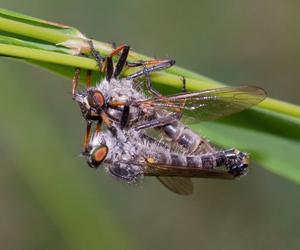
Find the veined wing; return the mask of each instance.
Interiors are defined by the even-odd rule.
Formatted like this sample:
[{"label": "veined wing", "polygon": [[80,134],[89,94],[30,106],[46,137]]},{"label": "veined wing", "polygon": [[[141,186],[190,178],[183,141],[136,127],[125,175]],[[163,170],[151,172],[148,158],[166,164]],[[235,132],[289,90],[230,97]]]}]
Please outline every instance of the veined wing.
[{"label": "veined wing", "polygon": [[157,177],[160,182],[167,188],[171,191],[178,194],[183,195],[189,195],[193,193],[193,184],[191,179],[190,178],[180,177]]},{"label": "veined wing", "polygon": [[203,91],[183,93],[172,95],[159,97],[138,101],[138,103],[148,105],[154,108],[166,109],[175,112],[182,110],[192,111],[190,115],[200,121],[212,120],[227,116],[242,111],[259,103],[266,98],[266,92],[261,88],[253,86],[240,86],[238,87],[228,87],[204,90]]},{"label": "veined wing", "polygon": [[144,175],[146,176],[167,177],[183,177],[188,178],[186,177],[195,178],[210,178],[233,180],[236,177],[224,170],[214,169],[192,168],[180,167],[171,165],[155,164],[147,164],[147,167],[144,168]]},{"label": "veined wing", "polygon": [[[130,165],[141,166],[143,169],[143,176],[153,176],[157,177],[164,186],[173,192],[182,195],[187,195],[192,194],[193,190],[193,186],[192,182],[190,178],[207,178],[222,179],[231,180],[236,178],[225,170],[215,169],[208,169],[180,167],[178,166],[163,164],[156,164],[144,163],[142,164],[138,162],[132,161],[122,161],[117,163],[122,163]],[[108,162],[113,165],[113,162]]]}]

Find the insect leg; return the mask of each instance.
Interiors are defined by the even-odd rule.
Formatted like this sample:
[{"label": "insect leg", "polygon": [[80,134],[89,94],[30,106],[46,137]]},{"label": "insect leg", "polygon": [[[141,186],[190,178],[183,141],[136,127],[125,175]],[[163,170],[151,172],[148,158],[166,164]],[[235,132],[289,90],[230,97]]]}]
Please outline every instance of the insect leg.
[{"label": "insect leg", "polygon": [[101,109],[97,109],[98,113],[100,114],[101,122],[103,121],[109,130],[112,134],[114,136],[118,135],[117,134],[117,129],[113,125],[107,114]]},{"label": "insect leg", "polygon": [[[113,76],[116,77],[120,74],[126,62],[130,47],[128,45],[124,44],[113,50],[109,56],[105,58],[106,73],[106,77],[107,81],[110,81]],[[116,66],[115,73],[114,71],[112,57],[116,55],[122,51],[122,53],[120,57]]]},{"label": "insect leg", "polygon": [[104,60],[104,59],[101,55],[99,51],[96,50],[93,44],[93,41],[91,40],[88,41],[90,49],[92,55],[95,59],[96,61],[100,72],[102,72],[102,64]]},{"label": "insect leg", "polygon": [[186,85],[186,79],[183,75],[182,78],[182,91],[183,93],[187,92]]},{"label": "insect leg", "polygon": [[75,96],[77,92],[77,88],[80,76],[80,68],[76,68],[75,71],[74,78],[73,76],[72,83],[72,98],[75,99]]},{"label": "insect leg", "polygon": [[175,60],[169,59],[154,59],[152,60],[141,60],[134,62],[127,62],[127,66],[130,67],[150,66],[151,65],[159,65],[163,66],[167,68],[175,64]]},{"label": "insect leg", "polygon": [[[175,110],[176,112],[176,116],[179,121],[182,117],[183,113],[183,109],[185,105],[186,101],[185,98],[181,103],[181,107],[179,109]],[[183,93],[187,92],[186,87],[186,80],[184,76],[182,78],[182,92],[185,92]]]},{"label": "insect leg", "polygon": [[96,127],[96,133],[99,133],[101,130],[102,121],[103,121],[101,117],[98,119],[98,121]]},{"label": "insect leg", "polygon": [[92,71],[91,70],[87,70],[86,81],[86,88],[89,89],[91,85]]},{"label": "insect leg", "polygon": [[106,60],[106,79],[109,83],[111,79],[112,78],[113,72],[114,71],[113,66],[112,57],[107,57]]},{"label": "insect leg", "polygon": [[120,128],[123,129],[127,126],[129,119],[130,108],[129,104],[125,104],[127,105],[124,105],[120,121]]},{"label": "insect leg", "polygon": [[[146,69],[148,73],[152,73],[158,71],[166,69],[174,65],[175,64],[175,60],[169,59],[165,59],[167,60],[156,60],[142,61],[130,63],[128,63],[126,64],[130,67],[135,67],[144,66],[144,67],[144,68],[128,76],[127,77],[128,80],[134,79],[140,77],[144,75],[145,71],[144,69],[145,67]],[[149,65],[153,65],[154,66],[146,67]]]},{"label": "insect leg", "polygon": [[[158,91],[153,88],[152,82],[149,74],[158,71],[163,70],[170,67],[175,64],[175,60],[167,59],[169,60],[158,60],[142,61],[130,64],[128,65],[132,67],[139,66],[143,66],[143,69],[132,74],[128,76],[127,77],[128,80],[137,78],[143,76],[147,77],[146,78],[146,86],[151,93],[156,96],[161,96],[161,95]],[[152,65],[154,66],[146,67],[146,66],[148,65]]]},{"label": "insect leg", "polygon": [[[183,109],[186,103],[186,101],[184,98],[181,103],[181,106],[179,108],[175,108],[175,110],[174,110],[176,113],[176,117],[179,121],[182,117],[183,113]],[[182,76],[182,91],[183,93],[187,92],[186,87],[186,80],[184,76]]]},{"label": "insect leg", "polygon": [[123,44],[118,47],[114,48],[108,57],[112,57],[116,55],[117,55],[126,48],[128,47],[130,48],[127,44]]},{"label": "insect leg", "polygon": [[113,74],[113,70],[112,57],[116,55],[120,52],[123,51],[121,56],[117,65],[116,75],[119,75],[125,64],[127,59],[128,53],[130,48],[129,46],[125,44],[120,46],[112,51],[110,55],[105,58],[102,57],[99,52],[94,47],[92,40],[87,41],[89,44],[92,56],[94,57],[97,63],[100,72],[104,71],[103,70],[103,62],[106,62],[107,74],[106,79],[110,80]]},{"label": "insect leg", "polygon": [[154,119],[141,124],[134,127],[134,129],[139,130],[151,128],[161,127],[165,125],[169,124],[176,121],[177,119],[173,117],[169,116],[168,116],[157,119]]},{"label": "insect leg", "polygon": [[146,79],[146,86],[147,88],[151,93],[152,94],[155,96],[162,96],[158,91],[154,89],[152,83],[151,78],[149,74],[149,73],[146,68],[144,68],[144,72]]},{"label": "insect leg", "polygon": [[126,63],[127,58],[129,53],[130,48],[131,47],[127,45],[123,45],[122,48],[123,49],[122,54],[121,54],[117,63],[116,68],[114,74],[115,79],[120,74]]},{"label": "insect leg", "polygon": [[182,109],[177,112],[176,113],[176,117],[179,121],[182,117],[183,113],[183,109]]},{"label": "insect leg", "polygon": [[91,121],[87,121],[86,133],[85,134],[83,147],[84,149],[84,153],[88,151],[88,147],[90,139],[90,134],[92,122]]}]

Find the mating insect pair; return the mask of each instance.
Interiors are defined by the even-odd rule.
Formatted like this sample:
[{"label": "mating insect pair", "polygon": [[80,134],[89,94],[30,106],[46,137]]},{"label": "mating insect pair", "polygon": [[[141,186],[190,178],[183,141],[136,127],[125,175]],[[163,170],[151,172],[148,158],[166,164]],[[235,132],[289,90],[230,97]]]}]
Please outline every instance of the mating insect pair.
[{"label": "mating insect pair", "polygon": [[[83,115],[87,121],[87,128],[84,145],[84,152],[91,167],[97,167],[102,163],[106,163],[106,168],[108,172],[120,179],[133,182],[145,175],[157,176],[165,186],[175,192],[183,194],[192,193],[192,183],[188,177],[204,177],[230,179],[245,174],[248,163],[248,158],[247,154],[234,150],[216,151],[207,140],[195,133],[180,122],[184,110],[196,110],[193,114],[196,121],[211,120],[238,112],[258,103],[265,98],[265,93],[261,88],[248,86],[240,87],[229,87],[196,92],[184,93],[168,96],[163,96],[152,87],[150,73],[169,67],[174,64],[174,60],[156,60],[143,62],[127,63],[128,66],[142,66],[142,69],[126,78],[117,79],[126,63],[129,47],[125,45],[114,50],[109,57],[103,58],[94,50],[91,43],[91,49],[100,69],[106,71],[106,79],[95,87],[90,87],[90,73],[87,79],[87,89],[81,93],[77,91],[77,84],[80,70],[76,70],[72,88],[73,98],[79,103]],[[150,128],[160,129],[165,135],[171,139],[172,143],[162,143],[158,140],[151,137],[147,134]],[[134,81],[142,76],[146,77],[146,88],[152,96],[148,97],[135,86],[140,86],[141,81]],[[97,121],[96,132],[90,141],[90,133],[92,121]],[[111,58],[117,54],[122,51],[115,69]],[[103,132],[99,132],[103,121],[109,129]]]}]

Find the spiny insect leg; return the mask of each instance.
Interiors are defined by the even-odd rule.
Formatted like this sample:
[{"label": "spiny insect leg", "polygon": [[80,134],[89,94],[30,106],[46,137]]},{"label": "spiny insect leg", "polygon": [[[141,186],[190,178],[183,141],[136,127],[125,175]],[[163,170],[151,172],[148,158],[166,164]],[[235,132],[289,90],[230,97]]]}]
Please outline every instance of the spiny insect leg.
[{"label": "spiny insect leg", "polygon": [[134,127],[135,130],[140,130],[152,128],[161,127],[165,125],[169,124],[176,121],[177,119],[173,117],[169,116],[168,116],[157,119],[152,119],[146,122]]},{"label": "spiny insect leg", "polygon": [[114,69],[113,68],[113,64],[112,59],[111,57],[107,57],[106,60],[106,79],[109,83],[111,79],[112,78]]},{"label": "spiny insect leg", "polygon": [[104,60],[105,59],[101,56],[100,52],[95,49],[94,45],[92,40],[90,40],[88,41],[90,49],[92,55],[95,59],[96,61],[100,72],[102,72],[102,64]]},{"label": "spiny insect leg", "polygon": [[[185,105],[186,101],[184,98],[181,103],[181,107],[176,109],[175,110],[177,119],[180,120],[182,117],[183,113],[183,109]],[[186,80],[184,76],[182,76],[182,91],[183,93],[187,92],[186,87]]]},{"label": "spiny insect leg", "polygon": [[187,92],[186,85],[186,79],[183,75],[182,78],[182,91],[183,93]]},{"label": "spiny insect leg", "polygon": [[130,48],[131,47],[127,45],[123,45],[122,50],[122,54],[120,56],[115,69],[114,76],[115,78],[120,75],[120,74],[124,67],[126,63]]},{"label": "spiny insect leg", "polygon": [[117,130],[113,124],[112,123],[107,114],[103,111],[102,111],[99,112],[99,110],[98,111],[100,114],[100,117],[103,122],[104,122],[108,129],[112,134],[114,136],[118,135],[117,134]]},{"label": "spiny insect leg", "polygon": [[[114,49],[109,56],[107,56],[105,60],[106,66],[106,78],[109,82],[111,80],[112,76],[117,77],[121,72],[126,62],[127,58],[130,48],[128,45],[124,44]],[[114,72],[112,57],[119,54],[122,50],[122,53],[117,63],[115,71]]]},{"label": "spiny insect leg", "polygon": [[92,71],[91,70],[87,70],[86,81],[86,88],[89,89],[91,85],[92,73]]},{"label": "spiny insect leg", "polygon": [[130,67],[150,66],[151,65],[160,65],[166,68],[170,67],[175,64],[175,60],[169,59],[153,59],[151,60],[141,60],[134,62],[127,62],[127,66]]},{"label": "spiny insect leg", "polygon": [[83,148],[84,148],[84,152],[87,152],[88,151],[88,147],[90,139],[90,135],[92,123],[93,122],[87,121],[86,133],[85,134]]},{"label": "spiny insect leg", "polygon": [[144,70],[144,74],[146,78],[146,86],[147,88],[150,92],[152,94],[155,96],[163,96],[156,90],[155,90],[152,84],[152,81],[149,73],[145,67]]},{"label": "spiny insect leg", "polygon": [[98,121],[96,127],[96,131],[95,129],[96,133],[99,133],[101,131],[101,127],[103,119],[100,117]]},{"label": "spiny insect leg", "polygon": [[[170,59],[162,60],[155,59],[155,60],[144,61],[132,62],[128,62],[127,65],[129,67],[138,67],[143,66],[143,69],[140,70],[128,76],[127,75],[127,79],[131,80],[139,77],[144,76],[145,68],[149,74],[154,72],[166,69],[174,65],[175,64],[175,60]],[[153,65],[149,67],[146,67],[150,65]]]},{"label": "spiny insect leg", "polygon": [[80,76],[80,68],[76,68],[75,71],[74,78],[73,76],[72,83],[72,98],[74,99],[77,92],[77,88]]},{"label": "spiny insect leg", "polygon": [[[142,61],[134,63],[128,64],[128,66],[135,67],[139,66],[143,66],[143,69],[132,74],[128,76],[127,77],[128,80],[137,78],[141,76],[145,76],[146,78],[146,86],[151,93],[156,96],[161,96],[161,95],[158,91],[154,89],[150,76],[150,72],[151,73],[158,71],[163,70],[170,67],[175,64],[175,61],[171,59],[166,59],[168,60],[158,60]],[[147,67],[147,65],[152,65],[154,66]]]},{"label": "spiny insect leg", "polygon": [[125,49],[130,48],[127,44],[123,44],[113,50],[110,54],[109,57],[112,57],[119,54],[119,53]]},{"label": "spiny insect leg", "polygon": [[128,104],[124,105],[120,121],[120,128],[123,129],[127,126],[129,119],[130,110],[130,106],[131,105]]}]

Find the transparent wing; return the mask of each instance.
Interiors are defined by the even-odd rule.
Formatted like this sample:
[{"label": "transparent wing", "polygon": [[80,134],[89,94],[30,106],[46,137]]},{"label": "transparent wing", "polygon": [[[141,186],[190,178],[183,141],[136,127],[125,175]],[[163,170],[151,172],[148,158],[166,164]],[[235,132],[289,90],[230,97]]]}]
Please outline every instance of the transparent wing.
[{"label": "transparent wing", "polygon": [[236,177],[224,170],[211,169],[191,168],[180,167],[171,165],[153,164],[148,164],[144,169],[144,175],[146,176],[167,177],[180,177],[203,178],[207,178],[226,179],[230,180],[235,178]]},{"label": "transparent wing", "polygon": [[167,188],[171,191],[178,194],[183,195],[189,195],[193,193],[193,184],[191,179],[190,178],[178,177],[157,177],[160,182]]},{"label": "transparent wing", "polygon": [[213,89],[195,92],[183,93],[167,96],[158,97],[140,101],[137,103],[151,106],[149,107],[169,110],[173,112],[178,112],[181,110],[191,111],[188,115],[196,118],[195,121],[204,121],[217,119],[226,116],[242,111],[263,101],[266,96],[266,92],[261,88],[253,86],[242,86],[238,87],[229,87]]},{"label": "transparent wing", "polygon": [[[180,167],[172,165],[160,164],[151,164],[147,163],[143,164],[133,161],[122,161],[117,164],[122,163],[130,165],[141,166],[143,169],[143,176],[153,176],[157,177],[162,184],[171,191],[181,195],[187,195],[192,194],[193,190],[193,186],[192,182],[190,178],[207,178],[222,179],[231,180],[236,178],[236,177],[224,170],[216,169],[210,169],[192,168]],[[126,180],[124,177],[124,173],[122,173],[121,179]],[[112,173],[116,176],[120,177],[114,173]],[[113,164],[111,161],[109,164]],[[130,177],[132,177],[131,174],[130,172]]]}]

